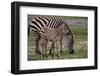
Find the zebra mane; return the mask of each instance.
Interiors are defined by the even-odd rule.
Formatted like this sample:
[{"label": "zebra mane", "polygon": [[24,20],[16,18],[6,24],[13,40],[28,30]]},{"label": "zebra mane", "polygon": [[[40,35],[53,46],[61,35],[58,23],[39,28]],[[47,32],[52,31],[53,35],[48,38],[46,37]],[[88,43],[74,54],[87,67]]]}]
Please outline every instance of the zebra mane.
[{"label": "zebra mane", "polygon": [[67,29],[68,31],[67,35],[71,35],[73,39],[73,34],[71,30],[66,22],[64,22],[65,24],[66,31]]}]

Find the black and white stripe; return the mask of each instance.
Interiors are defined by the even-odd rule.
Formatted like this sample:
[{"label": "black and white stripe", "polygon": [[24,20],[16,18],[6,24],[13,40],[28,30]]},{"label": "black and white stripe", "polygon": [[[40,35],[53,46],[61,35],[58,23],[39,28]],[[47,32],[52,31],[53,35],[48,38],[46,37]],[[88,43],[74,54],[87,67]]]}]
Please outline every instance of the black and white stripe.
[{"label": "black and white stripe", "polygon": [[[68,45],[67,46],[69,50],[71,50],[70,54],[71,53],[75,52],[74,51],[73,48],[74,44],[73,35],[71,31],[66,22],[65,22],[61,19],[57,17],[51,16],[52,17],[46,16],[36,16],[36,18],[35,16],[29,24],[28,29],[28,36],[31,28],[32,30],[33,31],[39,34],[39,37],[46,38],[49,40],[49,37],[52,35],[46,36],[50,33],[48,33],[48,29],[51,30],[49,29],[54,29],[52,32],[54,33],[52,34],[56,36],[51,39],[50,40],[50,41],[58,39],[59,36],[61,38],[63,34],[63,31],[65,32],[64,35],[65,34],[68,40]],[[59,27],[60,27],[60,30],[56,29]],[[67,32],[64,31],[65,30],[61,28],[65,28],[65,29]],[[63,27],[60,25],[64,24],[64,26]],[[40,41],[36,42],[39,43],[39,42]],[[40,45],[35,45],[38,46]],[[62,47],[62,44],[61,45]]]},{"label": "black and white stripe", "polygon": [[38,16],[34,18],[33,17],[31,24],[30,22],[29,27],[31,27],[32,31],[38,32],[40,35],[44,35],[45,34],[45,30],[42,28],[56,28],[60,26],[63,22],[64,21],[56,17],[52,17],[54,16],[50,17],[49,16],[47,17]]}]

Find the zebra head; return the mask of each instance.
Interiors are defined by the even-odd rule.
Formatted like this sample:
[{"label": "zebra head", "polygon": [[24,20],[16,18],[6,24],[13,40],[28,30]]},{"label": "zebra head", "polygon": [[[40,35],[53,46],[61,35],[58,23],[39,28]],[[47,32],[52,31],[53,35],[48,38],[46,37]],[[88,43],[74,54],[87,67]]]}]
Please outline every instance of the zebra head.
[{"label": "zebra head", "polygon": [[74,42],[73,35],[67,34],[67,45],[69,52],[69,53],[73,53],[74,51],[74,47],[73,49],[74,45]]},{"label": "zebra head", "polygon": [[73,49],[74,45],[74,40],[72,32],[66,23],[65,24],[64,29],[64,33],[63,33],[65,36],[67,40],[67,47],[69,51],[70,55],[72,53],[74,53],[74,47]]}]

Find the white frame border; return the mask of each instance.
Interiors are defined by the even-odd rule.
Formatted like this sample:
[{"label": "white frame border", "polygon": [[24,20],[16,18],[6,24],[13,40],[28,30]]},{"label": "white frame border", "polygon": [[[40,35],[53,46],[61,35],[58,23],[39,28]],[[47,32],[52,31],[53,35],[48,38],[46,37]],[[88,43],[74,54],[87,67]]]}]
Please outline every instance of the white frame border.
[{"label": "white frame border", "polygon": [[[73,67],[88,66],[93,66],[94,64],[94,60],[95,62],[94,57],[94,10],[87,10],[79,9],[81,10],[75,9],[66,9],[54,8],[38,7],[31,7],[21,6],[20,9],[20,70],[35,69],[39,69],[54,68],[69,67]],[[49,60],[43,61],[45,60],[41,61],[27,61],[27,14],[32,14],[47,15],[58,15],[62,16],[60,15],[65,16],[79,16],[88,17],[88,59],[79,59],[63,60]]]}]

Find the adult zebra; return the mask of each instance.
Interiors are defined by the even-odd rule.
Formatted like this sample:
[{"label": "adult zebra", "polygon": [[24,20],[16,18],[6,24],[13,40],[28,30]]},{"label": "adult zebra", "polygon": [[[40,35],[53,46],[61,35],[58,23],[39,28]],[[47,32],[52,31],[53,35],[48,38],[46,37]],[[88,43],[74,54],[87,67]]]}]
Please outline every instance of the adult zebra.
[{"label": "adult zebra", "polygon": [[30,30],[30,29],[38,34],[38,37],[36,41],[36,53],[40,53],[39,44],[40,46],[39,42],[45,43],[46,41],[46,45],[48,41],[52,41],[52,44],[50,53],[53,51],[51,50],[55,48],[54,47],[57,43],[57,48],[59,43],[61,48],[60,50],[62,50],[62,38],[64,34],[68,40],[68,45],[67,46],[70,51],[70,53],[73,53],[73,46],[74,44],[73,35],[70,29],[66,23],[67,22],[65,22],[62,20],[56,17],[50,17],[42,16],[44,17],[40,16],[36,16],[38,17],[33,18],[31,23],[29,23],[28,30],[28,34]]}]

